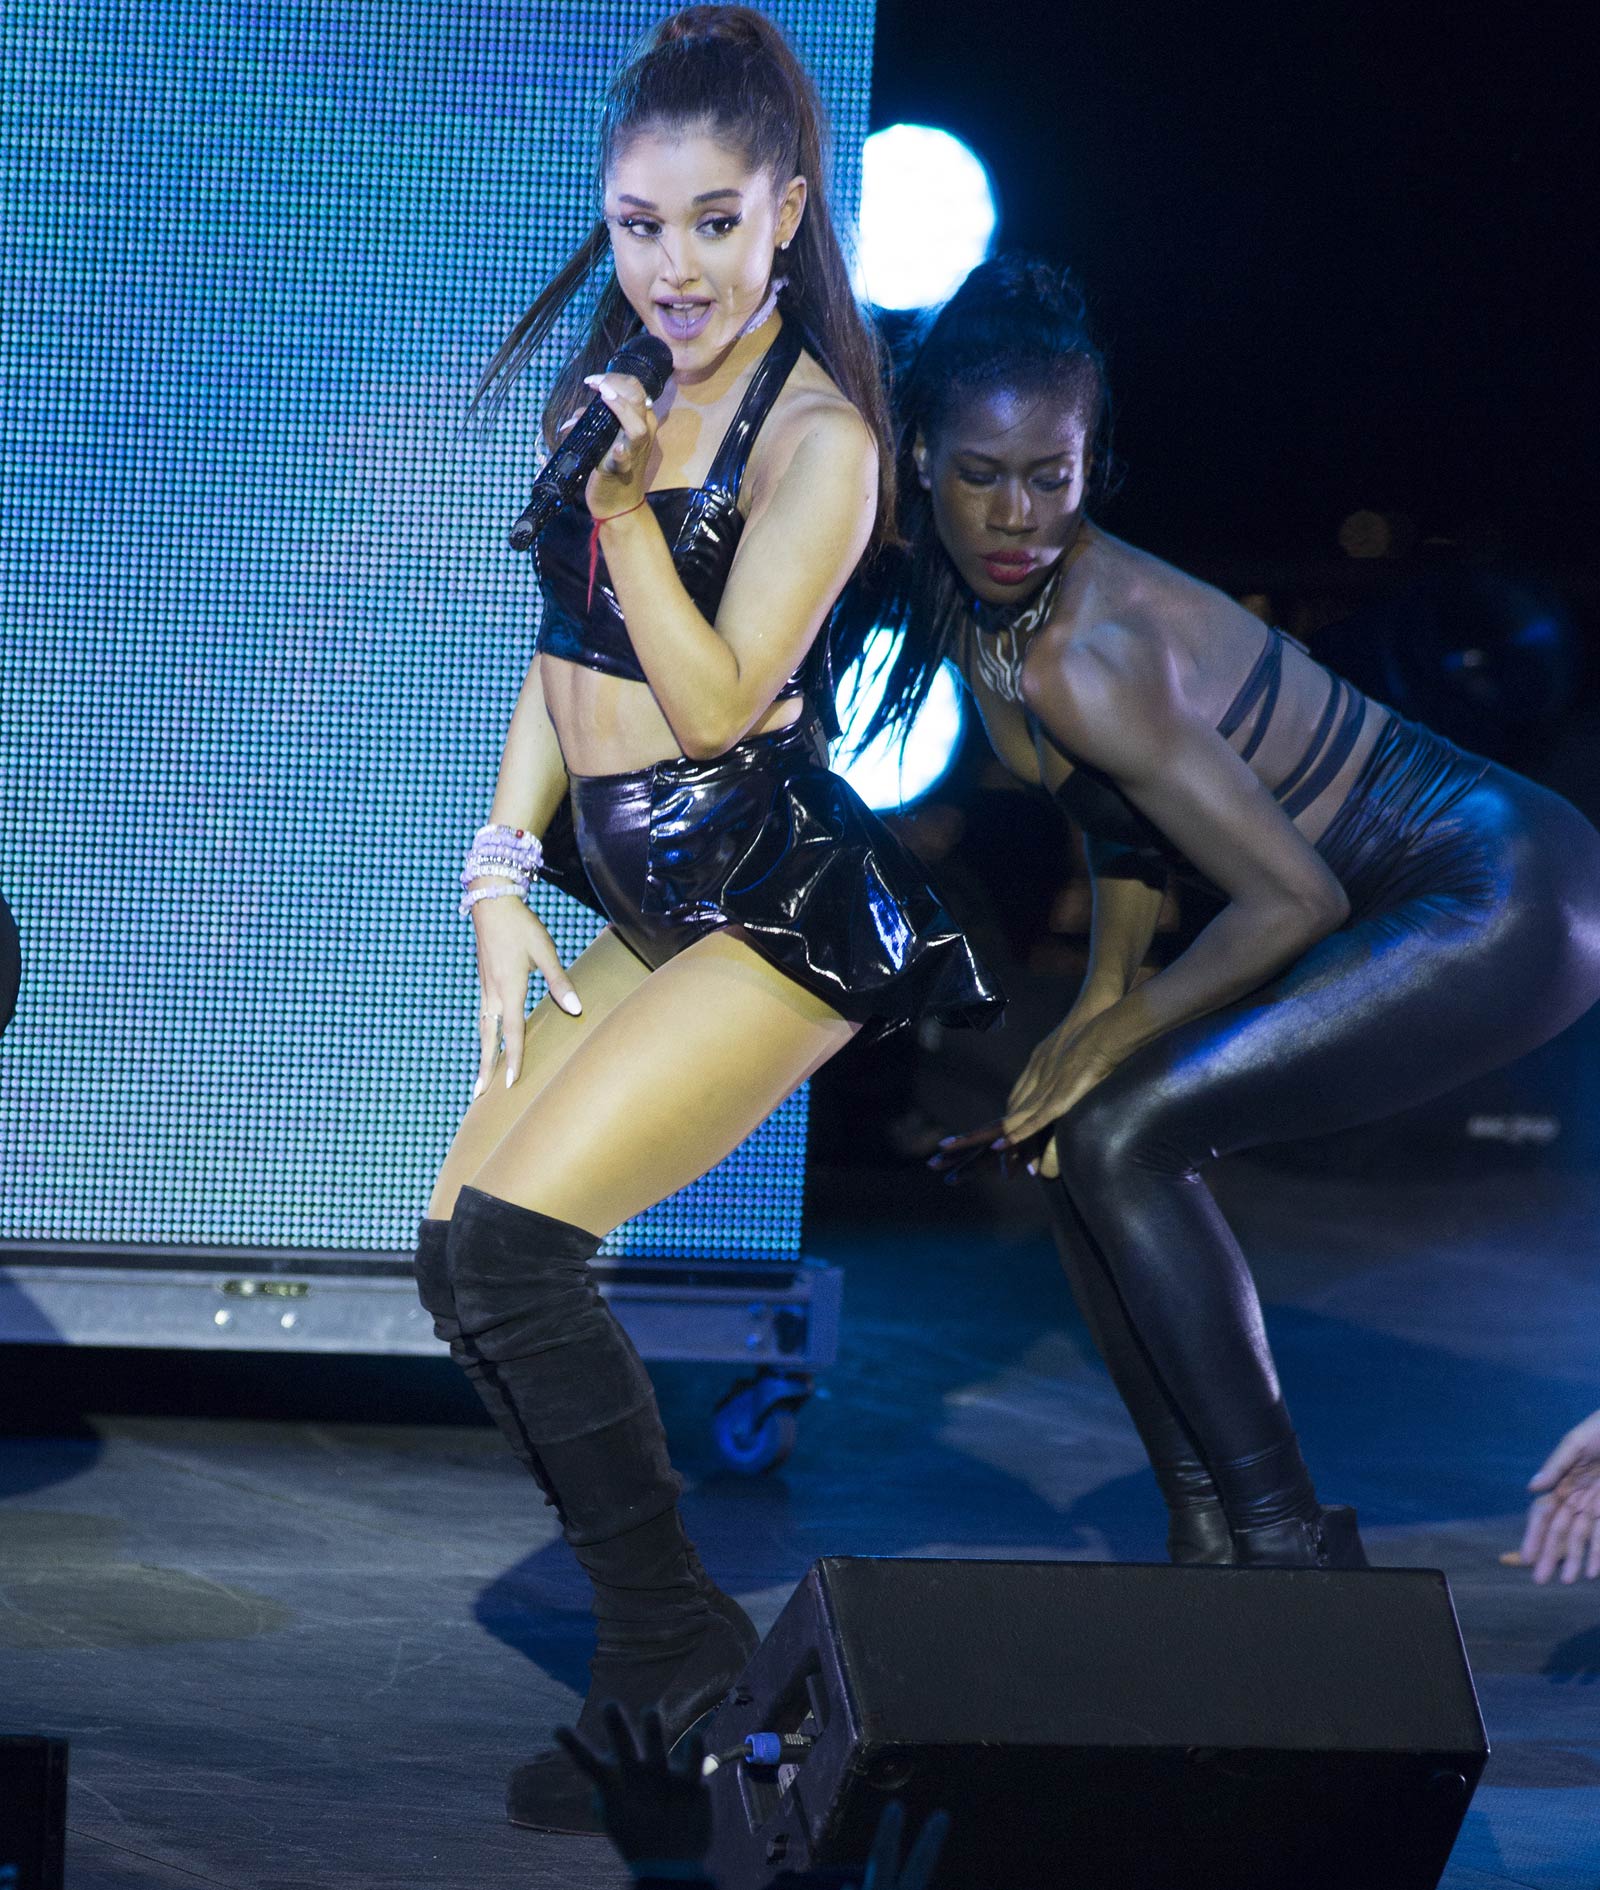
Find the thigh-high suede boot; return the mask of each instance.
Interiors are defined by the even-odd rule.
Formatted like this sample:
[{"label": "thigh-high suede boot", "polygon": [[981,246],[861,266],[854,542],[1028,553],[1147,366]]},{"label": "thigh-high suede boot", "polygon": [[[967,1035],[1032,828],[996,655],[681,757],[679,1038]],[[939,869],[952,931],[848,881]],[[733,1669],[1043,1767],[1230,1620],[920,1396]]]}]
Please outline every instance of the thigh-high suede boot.
[{"label": "thigh-high suede boot", "polygon": [[1176,1414],[1133,1327],[1102,1258],[1060,1180],[1042,1180],[1041,1189],[1054,1232],[1058,1254],[1079,1312],[1143,1443],[1168,1512],[1167,1549],[1173,1564],[1227,1565],[1235,1561],[1233,1540],[1217,1488],[1195,1445]]},{"label": "thigh-high suede boot", "polygon": [[[599,1246],[595,1235],[468,1187],[461,1192],[449,1230],[446,1263],[450,1331],[442,1332],[496,1420],[557,1510],[564,1534],[592,1582],[598,1633],[590,1690],[577,1724],[583,1736],[603,1738],[602,1706],[614,1699],[636,1718],[648,1705],[659,1708],[671,1740],[717,1703],[745,1665],[759,1638],[744,1612],[709,1579],[683,1529],[676,1502],[682,1485],[670,1463],[652,1386],[637,1353],[600,1296],[588,1264]],[[508,1784],[508,1813],[514,1823],[550,1830],[598,1831],[590,1784],[563,1752],[553,1749],[516,1768]]]},{"label": "thigh-high suede boot", "polygon": [[449,1347],[453,1359],[469,1379],[485,1409],[516,1456],[522,1461],[543,1493],[546,1506],[556,1506],[556,1499],[543,1466],[533,1452],[523,1424],[505,1395],[499,1378],[463,1345],[448,1268],[449,1220],[424,1218],[420,1223],[413,1265],[421,1307],[431,1315],[435,1336]]}]

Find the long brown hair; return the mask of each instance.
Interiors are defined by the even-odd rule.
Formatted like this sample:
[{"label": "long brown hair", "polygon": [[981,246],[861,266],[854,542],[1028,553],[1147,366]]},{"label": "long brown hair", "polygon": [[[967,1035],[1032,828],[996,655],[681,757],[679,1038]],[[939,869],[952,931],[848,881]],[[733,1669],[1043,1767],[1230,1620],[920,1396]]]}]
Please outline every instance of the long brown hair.
[{"label": "long brown hair", "polygon": [[[676,10],[652,30],[608,90],[599,138],[598,175],[601,188],[613,155],[628,136],[648,125],[706,125],[717,139],[740,151],[751,171],[768,171],[781,182],[797,174],[808,180],[805,213],[784,259],[787,282],[779,302],[784,319],[798,323],[807,346],[868,424],[878,444],[879,482],[873,548],[892,536],[895,513],[895,460],[881,343],[856,301],[823,186],[830,139],[826,113],[815,86],[781,31],[761,13],[741,5],[702,4]],[[610,259],[609,231],[601,218],[526,311],[489,364],[474,396],[473,411],[492,417],[565,308]],[[558,374],[541,418],[547,441],[585,398],[582,386],[641,325],[608,266],[587,331]]]}]

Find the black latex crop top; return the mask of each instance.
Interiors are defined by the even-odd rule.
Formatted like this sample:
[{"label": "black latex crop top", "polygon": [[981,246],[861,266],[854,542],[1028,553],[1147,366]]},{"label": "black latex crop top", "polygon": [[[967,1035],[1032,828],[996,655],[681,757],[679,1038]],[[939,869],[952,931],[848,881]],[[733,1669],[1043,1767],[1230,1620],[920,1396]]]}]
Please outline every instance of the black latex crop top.
[{"label": "black latex crop top", "polygon": [[[646,496],[670,548],[674,565],[688,595],[708,621],[714,621],[742,530],[743,518],[736,501],[753,441],[802,351],[803,336],[798,322],[786,321],[755,368],[739,406],[717,450],[704,486],[659,488]],[[535,557],[543,603],[536,650],[600,672],[639,682],[647,681],[631,643],[622,612],[601,555],[590,587],[591,516],[582,504],[560,510],[536,542]],[[802,693],[805,665],[778,693],[780,697]]]},{"label": "black latex crop top", "polygon": [[[1157,855],[1167,865],[1196,876],[1195,869],[1156,826],[1135,807],[1104,772],[1075,759],[1039,724],[1039,731],[1074,769],[1054,792],[1054,798],[1083,831],[1090,845],[1090,861],[1096,871],[1128,870],[1137,855]],[[1366,697],[1330,671],[1328,693],[1320,719],[1301,758],[1271,793],[1291,819],[1311,805],[1331,784],[1355,747],[1365,718]],[[1253,757],[1269,727],[1281,686],[1284,633],[1269,625],[1266,644],[1217,728],[1224,740],[1232,736],[1259,702],[1260,715],[1238,754],[1247,762]]]}]

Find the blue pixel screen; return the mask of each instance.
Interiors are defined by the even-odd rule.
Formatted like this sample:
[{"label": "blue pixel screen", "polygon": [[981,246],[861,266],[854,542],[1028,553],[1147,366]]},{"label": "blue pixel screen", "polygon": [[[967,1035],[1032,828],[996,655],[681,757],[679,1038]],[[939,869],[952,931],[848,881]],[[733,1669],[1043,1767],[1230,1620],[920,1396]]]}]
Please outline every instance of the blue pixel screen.
[{"label": "blue pixel screen", "polygon": [[[475,377],[513,320],[586,230],[596,207],[590,160],[603,83],[664,7],[631,0],[310,0],[305,4],[151,4],[138,0],[16,0],[0,14],[4,400],[0,522],[0,883],[21,927],[25,975],[17,1017],[0,1044],[0,1231],[7,1239],[389,1252],[405,1249],[476,1072],[476,987],[470,927],[454,910],[460,856],[489,803],[502,737],[533,645],[534,571],[505,544],[533,474],[536,411],[556,358],[548,357],[485,440],[462,425]],[[612,1251],[751,1258],[798,1251],[806,1103],[798,1094],[714,1173],[613,1236]],[[772,0],[834,115],[838,216],[853,221],[868,100],[873,0]],[[538,906],[569,960],[597,929],[589,913],[545,888]]]}]

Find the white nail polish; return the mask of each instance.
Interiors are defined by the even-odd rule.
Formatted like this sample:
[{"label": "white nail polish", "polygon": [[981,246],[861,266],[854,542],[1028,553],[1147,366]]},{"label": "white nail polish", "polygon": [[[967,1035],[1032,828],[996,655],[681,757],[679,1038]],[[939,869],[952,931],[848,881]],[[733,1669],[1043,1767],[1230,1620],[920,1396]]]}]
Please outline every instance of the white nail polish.
[{"label": "white nail polish", "polygon": [[569,993],[562,996],[559,1000],[562,1008],[569,1014],[575,1016],[582,1015],[582,1003],[576,993]]},{"label": "white nail polish", "polygon": [[513,1085],[514,1079],[514,1072],[512,1067],[508,1063],[506,1071],[506,1086],[509,1090]]},{"label": "white nail polish", "polygon": [[473,1087],[472,1095],[475,1100],[482,1094],[485,1086],[483,1077],[479,1076],[476,1080]]}]

